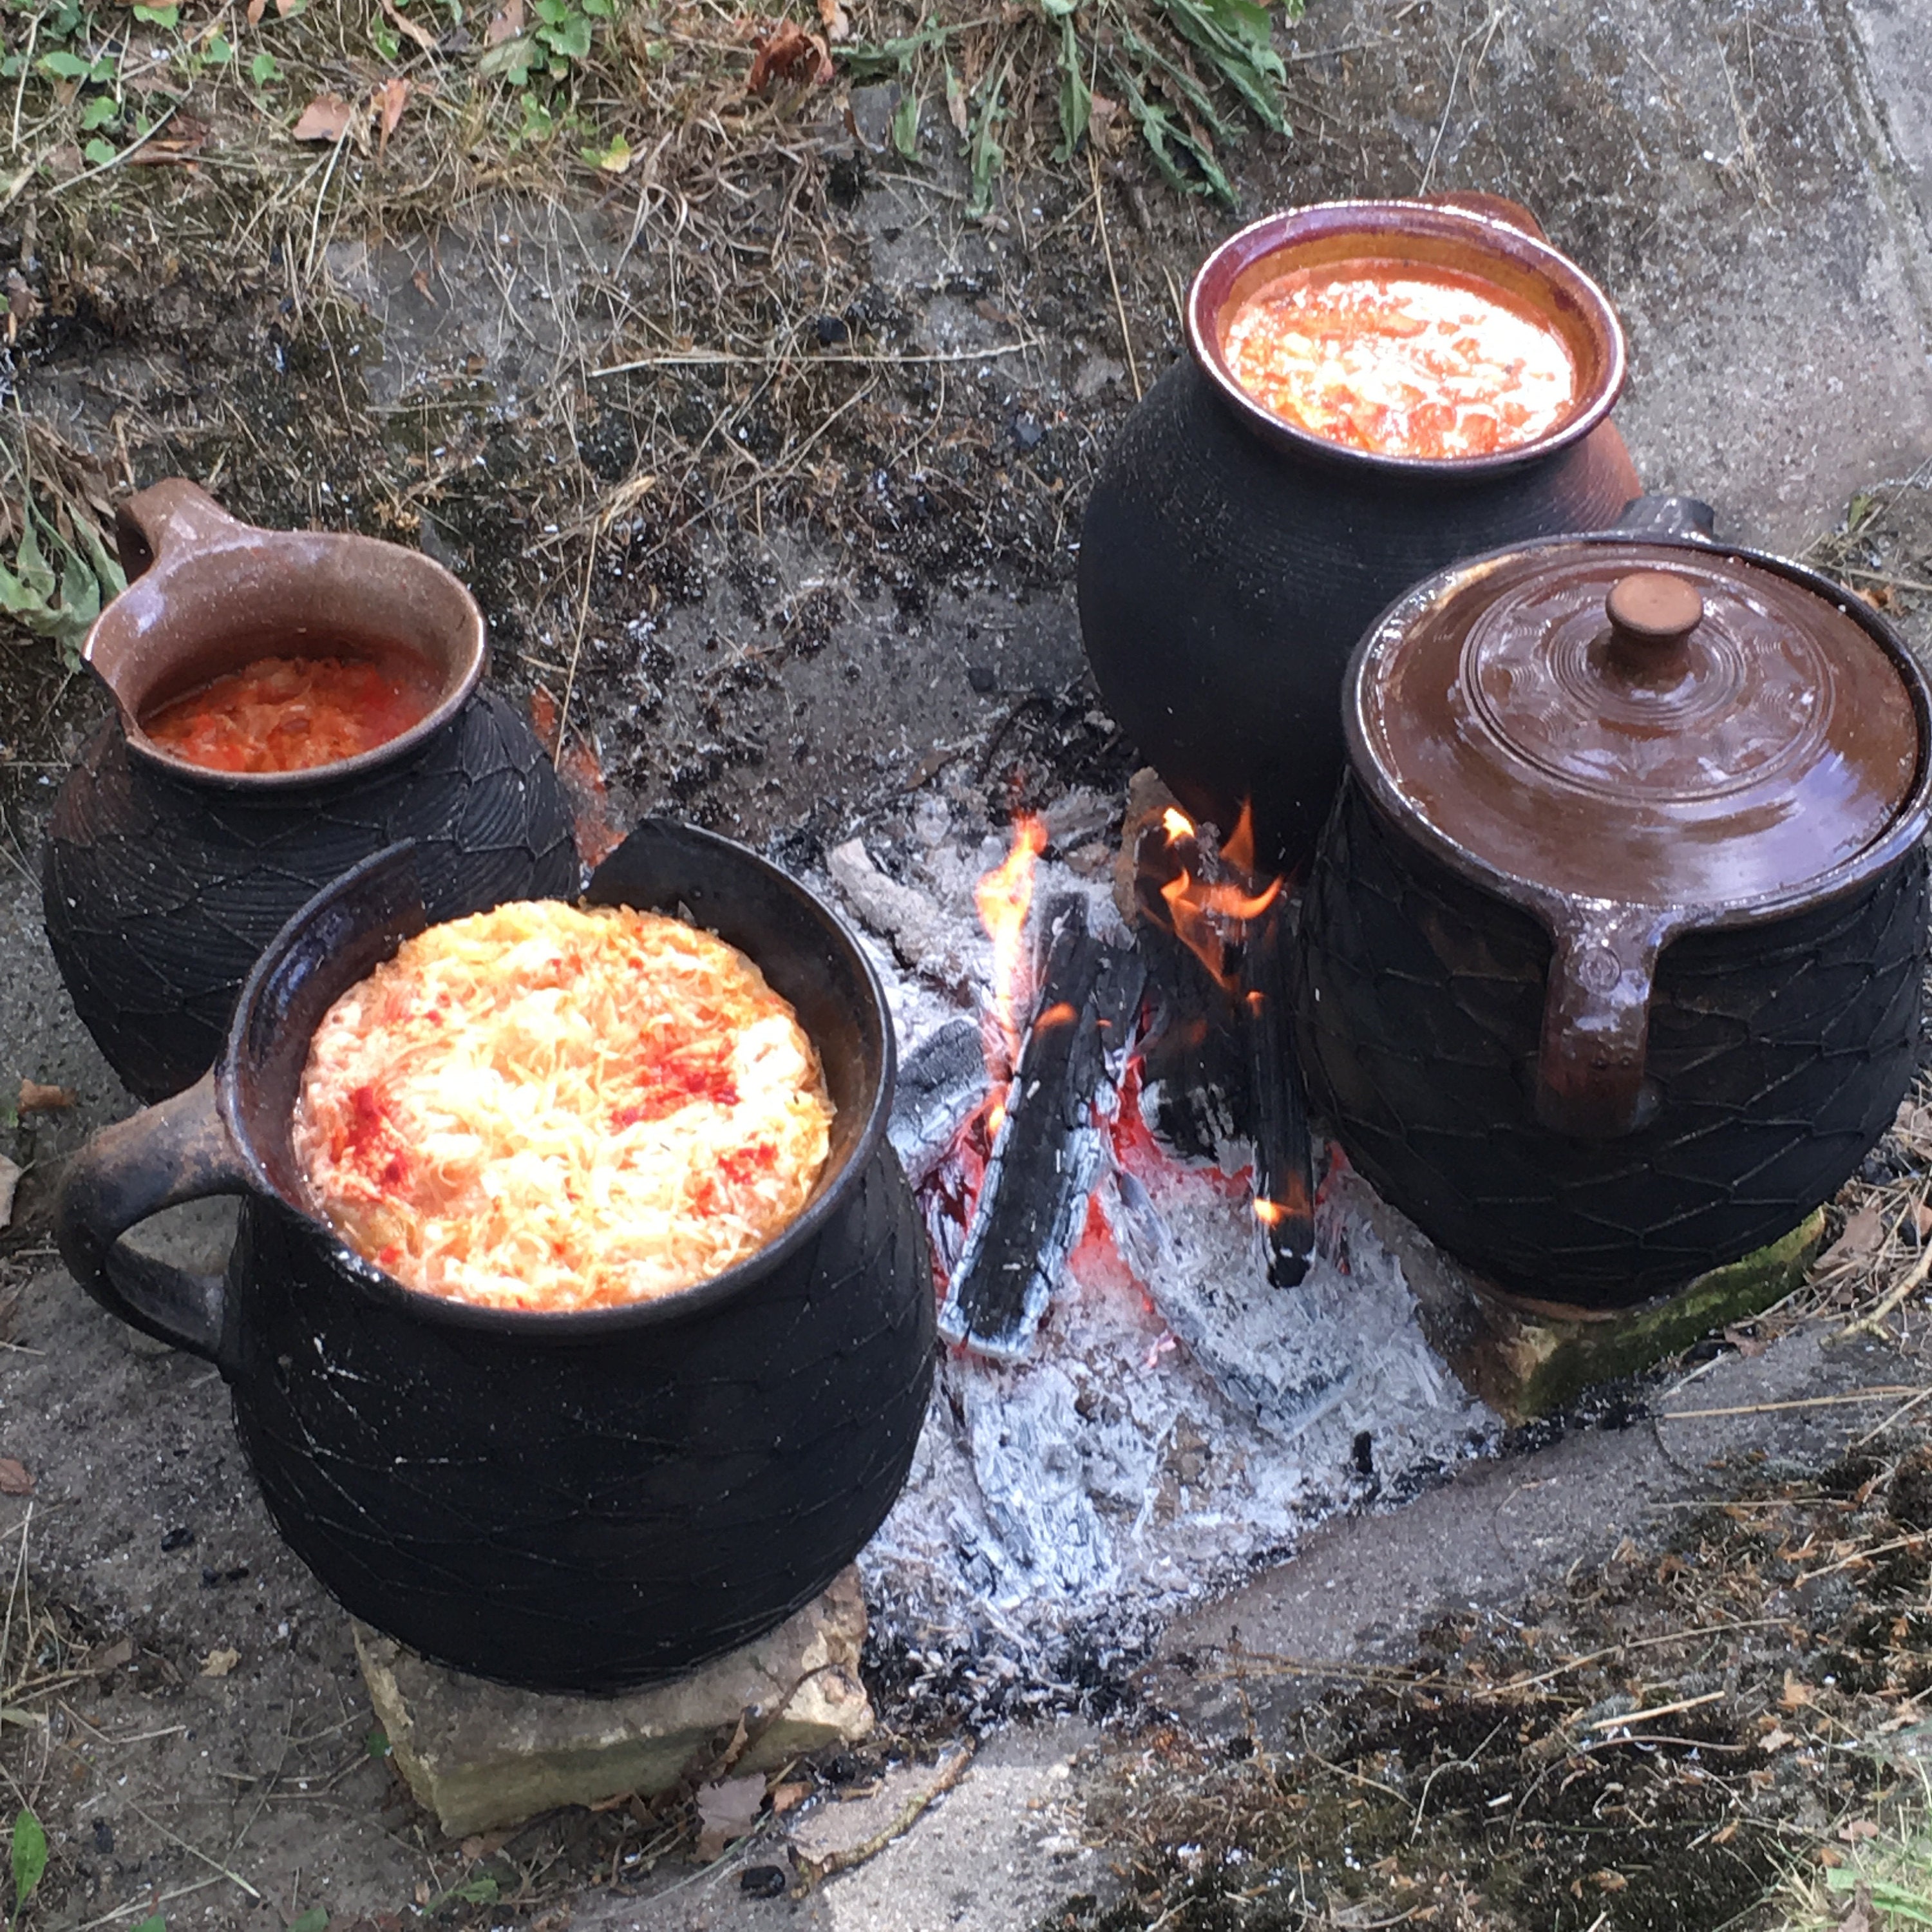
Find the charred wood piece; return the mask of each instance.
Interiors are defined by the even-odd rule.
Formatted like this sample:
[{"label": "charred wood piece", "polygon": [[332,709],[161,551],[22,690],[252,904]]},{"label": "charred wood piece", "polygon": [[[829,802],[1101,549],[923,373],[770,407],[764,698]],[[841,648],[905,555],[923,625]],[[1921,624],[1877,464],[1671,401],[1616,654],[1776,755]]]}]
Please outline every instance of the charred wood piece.
[{"label": "charred wood piece", "polygon": [[1281,913],[1277,904],[1252,923],[1243,946],[1238,971],[1240,1032],[1246,1054],[1250,1104],[1247,1124],[1254,1150],[1254,1209],[1262,1225],[1268,1252],[1269,1280],[1276,1286],[1296,1286],[1304,1280],[1314,1249],[1312,1156],[1304,1086],[1292,1035]]},{"label": "charred wood piece", "polygon": [[986,1095],[990,1085],[979,1028],[973,1021],[962,1017],[949,1021],[907,1056],[899,1067],[887,1135],[913,1185],[920,1185],[938,1166],[962,1129]]},{"label": "charred wood piece", "polygon": [[1024,1356],[1064,1267],[1084,1230],[1089,1198],[1106,1156],[1106,1142],[1094,1104],[1111,1056],[1122,1051],[1140,1000],[1143,968],[1133,950],[1114,946],[1090,933],[1084,901],[1071,895],[1049,903],[1041,920],[1046,955],[1035,980],[1038,991],[968,1237],[939,1314],[939,1330],[948,1340],[1000,1360]]}]

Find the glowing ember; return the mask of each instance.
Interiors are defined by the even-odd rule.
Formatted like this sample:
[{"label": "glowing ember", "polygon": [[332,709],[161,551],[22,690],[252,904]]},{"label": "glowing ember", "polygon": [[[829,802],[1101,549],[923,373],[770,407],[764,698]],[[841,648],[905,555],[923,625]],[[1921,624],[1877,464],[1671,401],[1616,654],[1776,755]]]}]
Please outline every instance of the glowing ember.
[{"label": "glowing ember", "polygon": [[1046,827],[1039,819],[1022,814],[1015,826],[1013,845],[1004,862],[980,880],[974,892],[979,916],[994,947],[993,1030],[986,1036],[988,1068],[997,1082],[1006,1081],[1018,1058],[1022,1020],[1030,1003],[1030,980],[1024,946],[1026,923],[1032,899],[1035,862],[1048,844]]},{"label": "glowing ember", "polygon": [[1169,806],[1162,816],[1168,841],[1180,860],[1180,872],[1160,888],[1174,933],[1199,959],[1219,984],[1233,990],[1226,954],[1228,943],[1242,937],[1242,927],[1267,911],[1280,892],[1282,880],[1276,878],[1258,891],[1250,890],[1254,849],[1251,813],[1244,803],[1233,833],[1211,859],[1199,851],[1196,826],[1178,809]]}]

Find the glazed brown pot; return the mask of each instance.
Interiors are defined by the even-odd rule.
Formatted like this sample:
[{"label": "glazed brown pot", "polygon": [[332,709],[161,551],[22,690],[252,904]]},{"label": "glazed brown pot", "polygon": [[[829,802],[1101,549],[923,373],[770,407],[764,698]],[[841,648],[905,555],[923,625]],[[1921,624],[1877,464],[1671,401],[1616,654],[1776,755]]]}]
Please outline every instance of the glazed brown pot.
[{"label": "glazed brown pot", "polygon": [[[1260,856],[1285,870],[1300,867],[1310,854],[1346,763],[1340,707],[1345,666],[1365,626],[1406,586],[1460,558],[1537,536],[1610,524],[1641,488],[1610,413],[1625,377],[1624,338],[1606,298],[1581,271],[1545,242],[1528,212],[1490,196],[1472,207],[1424,202],[1340,202],[1293,209],[1252,224],[1221,245],[1198,272],[1187,304],[1188,353],[1156,382],[1110,447],[1083,521],[1078,596],[1084,650],[1108,709],[1190,812],[1228,830],[1244,802],[1252,805]],[[1488,456],[1438,460],[1379,456],[1326,441],[1288,424],[1248,396],[1230,372],[1222,348],[1231,314],[1255,288],[1292,268],[1357,260],[1454,268],[1486,278],[1544,316],[1562,333],[1579,368],[1579,400],[1569,416],[1538,441]]]},{"label": "glazed brown pot", "polygon": [[[232,518],[195,484],[177,478],[140,492],[122,507],[118,536],[130,584],[94,625],[84,654],[116,706],[84,749],[55,805],[43,860],[43,904],[49,943],[79,1014],[122,1081],[141,1098],[155,1100],[189,1084],[212,1063],[239,988],[263,946],[319,886],[400,837],[417,841],[418,874],[431,917],[443,920],[508,898],[568,892],[581,878],[567,807],[548,760],[524,718],[484,686],[485,625],[473,598],[451,574],[422,554],[351,533],[262,530]],[[304,771],[259,773],[217,772],[186,761],[142,728],[158,707],[258,658],[276,654],[360,657],[389,665],[435,695],[421,722],[371,751]]]},{"label": "glazed brown pot", "polygon": [[1837,1189],[1890,1122],[1915,1070],[1927,942],[1926,826],[1932,815],[1932,697],[1910,653],[1876,612],[1797,565],[1696,539],[1600,532],[1495,553],[1418,584],[1370,630],[1351,665],[1346,708],[1351,773],[1325,832],[1304,904],[1298,1041],[1318,1102],[1370,1180],[1452,1254],[1509,1290],[1573,1306],[1612,1307],[1642,1300],[1780,1237]]}]

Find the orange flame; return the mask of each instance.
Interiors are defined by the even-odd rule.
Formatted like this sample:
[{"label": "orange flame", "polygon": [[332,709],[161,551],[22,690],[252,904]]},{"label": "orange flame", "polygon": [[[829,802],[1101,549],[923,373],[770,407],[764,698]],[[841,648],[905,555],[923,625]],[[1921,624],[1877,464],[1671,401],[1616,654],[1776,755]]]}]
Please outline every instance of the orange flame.
[{"label": "orange flame", "polygon": [[[1262,915],[1274,902],[1283,883],[1278,877],[1255,892],[1228,879],[1200,879],[1184,864],[1179,874],[1160,888],[1174,934],[1195,953],[1220,984],[1228,986],[1225,946],[1236,928]],[[1254,845],[1250,809],[1244,803],[1234,831],[1219,853],[1221,862],[1240,875],[1252,877]],[[1170,806],[1162,816],[1170,845],[1196,837],[1196,827],[1181,813]]]},{"label": "orange flame", "polygon": [[1002,864],[980,880],[974,893],[980,920],[992,943],[994,957],[994,1019],[1006,1060],[1004,1070],[992,1066],[994,1054],[988,1052],[989,1069],[999,1078],[1006,1078],[1018,1058],[1020,1019],[1030,1002],[1031,991],[1024,944],[1026,922],[1032,899],[1034,864],[1048,842],[1042,821],[1024,814],[1016,822],[1013,845]]}]

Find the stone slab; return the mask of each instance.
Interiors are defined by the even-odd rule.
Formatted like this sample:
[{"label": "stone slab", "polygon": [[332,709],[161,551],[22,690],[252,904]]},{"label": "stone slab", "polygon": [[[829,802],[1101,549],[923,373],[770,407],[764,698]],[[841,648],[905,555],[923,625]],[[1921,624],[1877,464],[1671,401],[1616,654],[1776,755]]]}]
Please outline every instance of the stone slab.
[{"label": "stone slab", "polygon": [[[544,1695],[491,1684],[431,1664],[368,1627],[357,1624],[355,1644],[372,1702],[410,1788],[451,1837],[514,1825],[560,1805],[592,1804],[628,1793],[652,1794],[686,1779],[700,1784],[716,1774],[773,1771],[808,1751],[864,1738],[874,1720],[858,1666],[867,1621],[857,1570],[848,1567],[820,1597],[768,1635],[670,1684],[608,1700]],[[734,1754],[742,1722],[746,1741]]]},{"label": "stone slab", "polygon": [[1736,1262],[1707,1273],[1675,1294],[1606,1315],[1574,1315],[1525,1304],[1472,1282],[1478,1318],[1451,1360],[1462,1382],[1513,1424],[1556,1413],[1586,1389],[1640,1372],[1678,1353],[1708,1332],[1755,1317],[1800,1285],[1824,1240],[1826,1220],[1821,1208],[1780,1240]]}]

